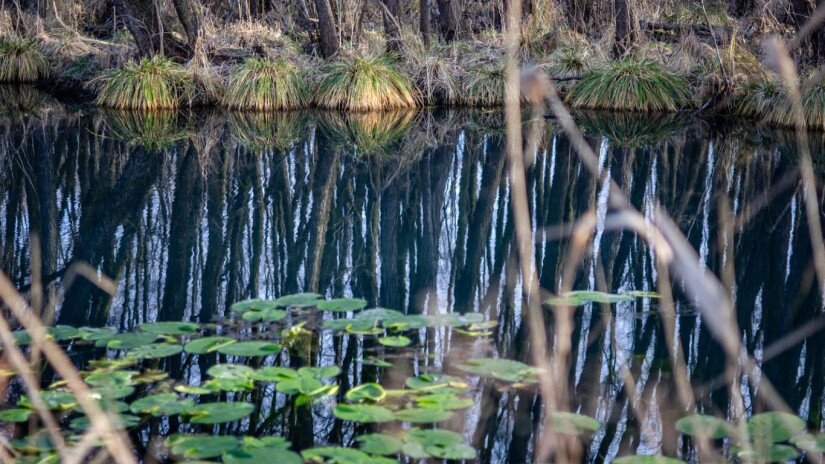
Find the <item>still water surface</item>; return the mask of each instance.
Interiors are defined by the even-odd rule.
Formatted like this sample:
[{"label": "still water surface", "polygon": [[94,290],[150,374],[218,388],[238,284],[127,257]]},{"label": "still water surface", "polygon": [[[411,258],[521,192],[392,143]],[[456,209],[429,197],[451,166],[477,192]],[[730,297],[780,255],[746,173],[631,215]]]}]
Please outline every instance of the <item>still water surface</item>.
[{"label": "still water surface", "polygon": [[[142,322],[160,320],[212,321],[225,315],[233,301],[307,291],[365,298],[371,305],[413,313],[480,312],[500,323],[488,339],[471,339],[444,328],[420,330],[420,348],[397,360],[399,369],[375,369],[359,362],[375,350],[351,336],[319,335],[309,355],[285,360],[290,364],[339,365],[343,371],[338,383],[352,386],[371,379],[391,386],[407,375],[448,367],[453,360],[478,355],[529,360],[511,217],[502,114],[498,111],[430,111],[349,116],[306,112],[261,116],[214,113],[145,116],[62,106],[28,90],[0,112],[0,266],[22,290],[29,290],[33,272],[43,275],[55,300],[54,322],[75,325],[110,325],[129,331]],[[723,126],[686,118],[590,115],[579,117],[601,164],[628,193],[633,203],[648,216],[657,202],[671,214],[698,253],[706,271],[730,276],[743,340],[790,407],[814,428],[821,428],[825,387],[825,337],[815,336],[778,354],[771,344],[822,314],[822,300],[815,289],[810,245],[802,191],[791,179],[797,167],[793,137],[749,124]],[[642,299],[605,306],[587,304],[576,311],[570,378],[574,410],[595,417],[605,425],[587,444],[587,461],[600,462],[620,455],[658,451],[691,459],[674,428],[676,398],[656,299]],[[531,139],[527,180],[540,284],[551,291],[559,288],[568,244],[560,227],[605,204],[607,186],[593,181],[552,121],[525,121],[525,134],[538,127],[540,134]],[[507,390],[485,380],[473,384],[474,406],[447,423],[480,451],[480,462],[529,462],[539,424],[540,402],[534,389]],[[608,291],[657,290],[657,271],[651,250],[633,234],[606,231],[600,224],[572,287]],[[298,448],[327,443],[349,445],[364,428],[336,420],[322,404],[310,414],[296,414],[291,405],[269,389],[256,394],[262,412],[222,433],[278,434],[290,438]],[[677,328],[693,386],[708,385],[723,372],[726,360],[677,282]],[[789,187],[773,191],[770,202],[737,230],[731,244],[719,233],[726,197],[735,214],[741,215],[774,184]],[[78,276],[69,287],[66,270],[83,261],[118,285],[113,298]],[[632,414],[619,369],[629,367],[646,417],[644,428]],[[707,390],[699,399],[700,410],[725,416],[729,404],[725,387]],[[141,446],[177,427],[175,422],[153,421],[132,436]],[[749,414],[761,410],[751,386],[743,382],[742,391]],[[204,366],[182,366],[180,378],[197,378]],[[813,136],[815,156],[822,160],[822,136]]]}]

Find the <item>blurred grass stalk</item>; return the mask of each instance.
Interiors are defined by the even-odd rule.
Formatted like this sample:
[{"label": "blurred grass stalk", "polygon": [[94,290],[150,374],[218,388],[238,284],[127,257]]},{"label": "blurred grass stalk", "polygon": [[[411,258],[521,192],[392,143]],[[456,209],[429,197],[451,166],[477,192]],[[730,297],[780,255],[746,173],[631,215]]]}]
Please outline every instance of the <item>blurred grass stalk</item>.
[{"label": "blurred grass stalk", "polygon": [[[127,436],[115,426],[122,419],[115,413],[104,413],[76,368],[61,347],[48,337],[46,328],[38,316],[43,308],[33,308],[27,303],[6,274],[0,269],[0,339],[3,345],[3,355],[7,358],[16,374],[20,377],[38,415],[45,426],[62,463],[75,464],[86,461],[86,456],[96,445],[98,440],[102,441],[111,458],[118,464],[136,464],[133,448]],[[92,426],[73,448],[68,447],[57,423],[42,398],[38,379],[34,373],[39,371],[39,358],[41,353],[59,376],[66,381],[68,387],[89,419]],[[30,352],[33,358],[28,360],[16,344],[8,318],[9,312],[31,336]],[[32,292],[33,301],[40,306],[43,302],[42,284],[38,275],[33,273]],[[37,237],[32,237],[32,263],[39,262],[39,249]],[[82,264],[80,271],[71,270],[85,276]],[[90,279],[93,283],[98,279]]]}]

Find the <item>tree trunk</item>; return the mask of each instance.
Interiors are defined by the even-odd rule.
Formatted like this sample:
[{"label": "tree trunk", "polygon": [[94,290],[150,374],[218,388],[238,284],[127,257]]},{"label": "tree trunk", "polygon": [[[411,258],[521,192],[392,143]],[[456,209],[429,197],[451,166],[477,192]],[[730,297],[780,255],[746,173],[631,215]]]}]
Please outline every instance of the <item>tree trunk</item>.
[{"label": "tree trunk", "polygon": [[338,33],[333,13],[332,7],[329,0],[315,0],[316,9],[318,18],[318,27],[321,51],[324,58],[328,58],[336,54],[339,50]]},{"label": "tree trunk", "polygon": [[421,34],[423,41],[425,45],[429,45],[430,27],[430,0],[420,0],[419,3],[420,16],[419,17],[419,30]]},{"label": "tree trunk", "polygon": [[202,13],[202,6],[198,0],[173,0],[174,6],[186,34],[188,44],[193,54],[196,52],[201,37]]},{"label": "tree trunk", "polygon": [[116,0],[116,4],[122,15],[127,28],[133,37],[141,57],[148,57],[160,53],[160,28],[158,22],[158,17],[153,0]]},{"label": "tree trunk", "polygon": [[456,6],[453,0],[437,0],[439,13],[438,20],[439,31],[443,39],[447,42],[455,40],[458,30],[458,20]]},{"label": "tree trunk", "polygon": [[637,17],[632,0],[614,0],[613,3],[616,22],[613,50],[613,54],[616,59],[625,55],[639,44],[639,26]]},{"label": "tree trunk", "polygon": [[387,51],[394,52],[398,52],[400,49],[399,39],[400,35],[400,7],[399,0],[384,0],[385,8],[383,12],[383,18],[386,41],[386,45]]}]

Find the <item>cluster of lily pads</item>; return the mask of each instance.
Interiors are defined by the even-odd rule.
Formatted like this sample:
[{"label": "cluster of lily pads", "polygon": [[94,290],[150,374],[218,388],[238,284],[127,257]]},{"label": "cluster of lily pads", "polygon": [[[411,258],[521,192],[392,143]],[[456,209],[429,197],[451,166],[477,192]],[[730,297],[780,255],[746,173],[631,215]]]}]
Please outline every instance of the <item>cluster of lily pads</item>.
[{"label": "cluster of lily pads", "polygon": [[[210,460],[233,464],[265,462],[301,463],[376,464],[396,462],[401,459],[473,460],[478,452],[459,433],[437,426],[451,419],[458,411],[472,407],[471,384],[466,378],[440,373],[424,373],[406,379],[403,388],[391,389],[370,381],[342,391],[336,381],[342,371],[336,366],[308,366],[296,368],[276,365],[294,338],[317,330],[362,337],[374,337],[383,355],[413,343],[407,333],[430,327],[448,327],[470,336],[487,336],[496,325],[479,314],[411,315],[384,308],[367,309],[365,300],[346,298],[326,300],[315,294],[303,293],[270,300],[248,300],[231,305],[231,317],[211,324],[172,321],[140,324],[134,332],[117,333],[114,329],[60,326],[47,328],[48,337],[72,350],[95,354],[80,373],[103,410],[116,413],[117,426],[128,430],[142,426],[152,419],[175,417],[178,423],[195,424],[194,429],[247,420],[257,407],[246,400],[251,392],[271,387],[298,408],[315,405],[345,423],[371,424],[396,423],[390,428],[354,437],[358,447],[322,446],[295,452],[290,442],[279,436],[233,436],[177,433],[164,440],[168,454],[182,460]],[[795,459],[801,452],[825,452],[825,436],[808,434],[803,420],[786,413],[756,414],[743,429],[711,416],[691,415],[675,424],[684,435],[729,439],[736,458],[769,461]],[[454,366],[469,376],[483,377],[505,388],[519,388],[537,383],[538,368],[513,360],[498,358],[472,358]],[[58,380],[41,392],[42,400],[63,426],[68,443],[74,442],[91,424],[63,380]],[[49,462],[59,460],[46,432],[40,431],[8,443],[19,462]],[[601,427],[594,418],[570,412],[553,412],[550,426],[557,433],[587,436]],[[160,361],[165,358],[188,362],[184,356],[209,357],[196,385],[170,378]],[[562,295],[563,301],[547,302],[568,305],[618,301],[651,295],[609,295],[593,291]],[[0,422],[28,422],[35,414],[31,398],[21,394],[15,406],[0,410]],[[629,456],[615,460],[621,464],[682,462],[661,456]],[[14,332],[15,343],[23,347],[31,342],[31,335],[24,331]],[[380,357],[369,357],[361,362],[381,367],[393,365]]]}]

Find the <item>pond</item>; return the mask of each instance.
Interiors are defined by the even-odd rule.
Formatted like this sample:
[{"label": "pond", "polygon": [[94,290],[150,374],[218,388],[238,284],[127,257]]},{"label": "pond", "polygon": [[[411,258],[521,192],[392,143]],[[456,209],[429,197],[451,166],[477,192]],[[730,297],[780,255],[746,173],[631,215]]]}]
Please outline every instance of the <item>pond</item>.
[{"label": "pond", "polygon": [[[174,433],[284,438],[295,452],[328,445],[370,449],[398,444],[389,461],[473,457],[479,462],[530,462],[541,434],[541,404],[533,372],[524,365],[488,365],[493,357],[531,363],[511,211],[503,115],[500,110],[438,110],[375,114],[296,112],[261,115],[212,112],[142,114],[109,112],[57,103],[29,88],[0,91],[0,266],[22,293],[45,301],[43,315],[48,322],[79,328],[110,326],[132,338],[89,329],[56,335],[77,365],[91,373],[86,382],[132,409],[124,417],[139,459],[148,461],[208,459],[241,462],[236,438],[214,453],[197,453],[205,444],[164,441]],[[709,122],[682,116],[579,113],[577,118],[600,162],[647,217],[658,203],[672,216],[698,254],[705,272],[723,275],[732,289],[743,343],[786,403],[814,432],[822,430],[825,389],[825,337],[809,334],[788,348],[775,343],[818,320],[824,305],[817,287],[793,134],[740,123]],[[656,257],[637,235],[611,231],[599,223],[571,288],[599,292],[582,295],[575,312],[569,376],[571,411],[596,419],[598,426],[582,435],[582,462],[601,462],[632,454],[662,454],[696,462],[696,449],[673,426],[681,416],[659,308]],[[526,177],[539,283],[550,292],[559,289],[570,244],[563,227],[604,203],[609,186],[593,180],[552,118],[525,117],[528,153]],[[730,394],[723,381],[727,358],[675,281],[676,332],[696,396],[696,411],[725,418],[730,411]],[[747,416],[764,411],[755,382],[740,384]],[[135,406],[136,399],[167,393],[198,413],[153,404]],[[21,404],[22,385],[2,382],[1,409]],[[57,414],[68,432],[89,425],[68,405]],[[729,206],[741,221],[730,244],[719,230]],[[823,135],[811,134],[816,173],[823,174]],[[0,434],[24,438],[26,425],[7,422]],[[458,433],[442,440],[426,435],[432,425]],[[547,334],[552,337],[552,305],[546,304]],[[201,335],[226,337],[189,345]],[[192,322],[196,324],[144,325],[158,321]],[[209,417],[238,414],[214,425]],[[43,291],[32,285],[33,275],[44,280]],[[397,312],[366,312],[361,308],[388,308]],[[629,395],[625,372],[635,379]],[[289,301],[273,299],[305,292]],[[133,359],[122,355],[140,349]]]}]

